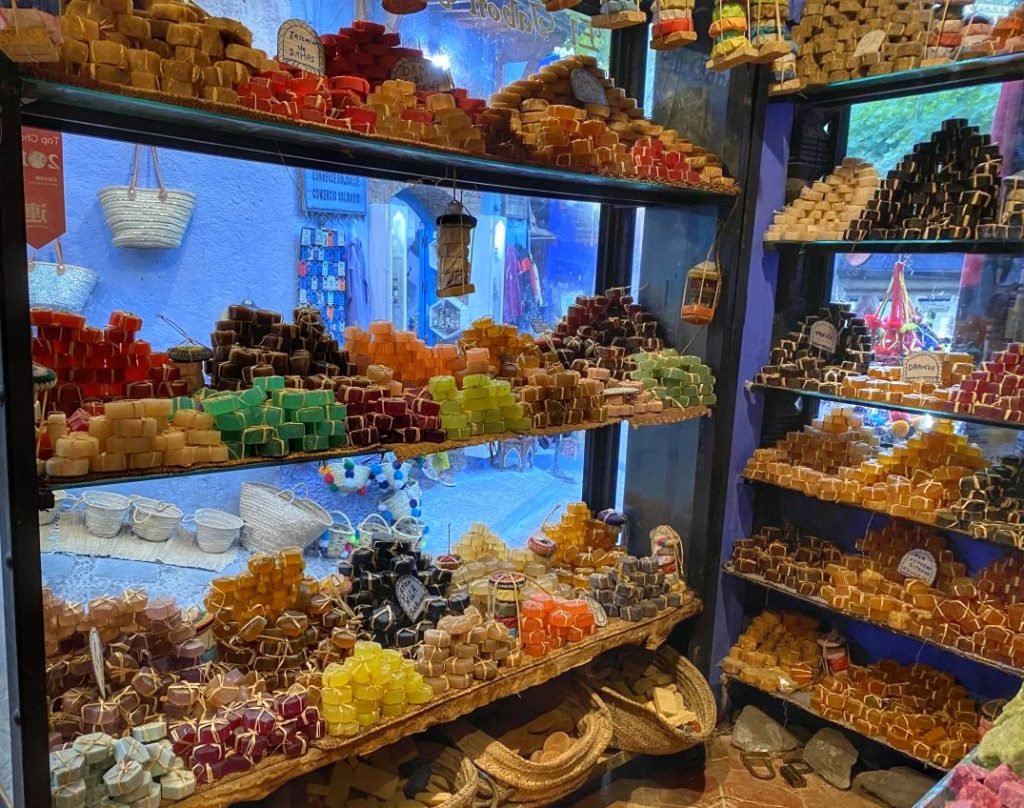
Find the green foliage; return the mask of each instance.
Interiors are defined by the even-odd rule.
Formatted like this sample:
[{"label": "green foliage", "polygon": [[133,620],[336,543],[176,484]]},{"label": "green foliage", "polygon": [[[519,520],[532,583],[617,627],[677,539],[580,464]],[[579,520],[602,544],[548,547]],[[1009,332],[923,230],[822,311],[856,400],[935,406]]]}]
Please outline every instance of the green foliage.
[{"label": "green foliage", "polygon": [[929,139],[933,131],[937,130],[943,120],[953,117],[965,117],[984,132],[990,132],[1001,85],[991,84],[903,98],[859,104],[852,107],[851,112],[847,154],[865,159],[874,164],[881,175],[894,167],[902,156],[910,152],[916,143]]}]

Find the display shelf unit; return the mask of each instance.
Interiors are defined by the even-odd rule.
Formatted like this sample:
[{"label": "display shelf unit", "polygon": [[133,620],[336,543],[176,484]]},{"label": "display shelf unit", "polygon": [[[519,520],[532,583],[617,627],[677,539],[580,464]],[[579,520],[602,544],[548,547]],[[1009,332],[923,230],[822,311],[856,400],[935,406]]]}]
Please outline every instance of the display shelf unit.
[{"label": "display shelf unit", "polygon": [[931,761],[895,747],[883,737],[867,735],[859,731],[847,723],[826,717],[810,707],[810,693],[805,690],[787,694],[776,692],[770,693],[747,683],[734,676],[723,673],[722,678],[724,683],[730,686],[737,686],[750,689],[788,705],[793,705],[803,712],[855,734],[894,751],[915,762],[934,771],[943,772],[950,771]]},{"label": "display shelf unit", "polygon": [[506,440],[616,428],[624,424],[639,428],[678,423],[708,415],[711,411],[704,406],[684,409],[673,409],[662,413],[633,416],[601,422],[585,422],[581,424],[542,428],[525,432],[507,432],[476,436],[468,440],[437,443],[379,444],[316,452],[295,452],[281,458],[252,457],[221,463],[201,463],[186,467],[158,467],[154,469],[99,473],[75,477],[58,477],[40,476],[41,483],[51,489],[96,487],[111,484],[251,469],[268,468],[314,462],[321,463],[352,457],[361,457],[393,452],[397,458],[403,460]]},{"label": "display shelf unit", "polygon": [[828,255],[840,253],[883,254],[961,254],[1014,255],[1024,254],[1024,240],[971,239],[967,240],[939,239],[935,240],[913,239],[900,240],[818,241],[781,240],[764,242],[766,250],[796,252],[802,255]]},{"label": "display shelf unit", "polygon": [[798,397],[803,397],[848,406],[855,406],[931,416],[937,418],[989,427],[1014,430],[1024,430],[1024,423],[986,418],[964,413],[953,413],[925,408],[865,399],[835,395],[818,391],[807,390],[754,383],[748,383],[748,389]]},{"label": "display shelf unit", "polygon": [[199,787],[192,797],[174,804],[178,808],[224,808],[239,802],[262,799],[284,784],[298,776],[346,758],[369,754],[404,737],[456,719],[497,700],[520,693],[586,664],[604,652],[621,646],[643,644],[650,650],[661,645],[678,624],[700,613],[703,607],[701,600],[695,597],[684,606],[666,611],[652,618],[634,624],[612,617],[607,626],[587,640],[561,648],[542,658],[524,657],[523,663],[514,668],[501,670],[497,679],[478,683],[465,690],[451,691],[394,719],[384,720],[351,738],[328,738],[314,742],[312,749],[301,758],[287,759],[280,755],[271,756],[250,772],[227,777],[209,786]]},{"label": "display shelf unit", "polygon": [[935,647],[949,653],[979,664],[984,665],[1019,678],[1024,679],[1024,670],[985,657],[978,654],[966,652],[925,637],[895,628],[885,623],[844,610],[837,609],[820,597],[804,595],[788,587],[768,581],[763,576],[738,572],[731,564],[727,564],[722,568],[726,574],[747,582],[782,594],[788,597],[859,622],[867,624]]},{"label": "display shelf unit", "polygon": [[732,205],[740,191],[707,185],[689,186],[570,171],[539,165],[513,162],[351,133],[316,124],[303,124],[281,117],[221,104],[202,108],[33,77],[25,77],[22,118],[30,126],[232,157],[394,180],[457,181],[461,186],[521,195],[625,205],[672,206],[695,204]]},{"label": "display shelf unit", "polygon": [[1024,52],[988,56],[902,71],[835,82],[790,93],[777,93],[772,95],[772,100],[778,102],[791,102],[806,105],[833,106],[904,97],[989,83],[1009,81],[1024,77]]}]

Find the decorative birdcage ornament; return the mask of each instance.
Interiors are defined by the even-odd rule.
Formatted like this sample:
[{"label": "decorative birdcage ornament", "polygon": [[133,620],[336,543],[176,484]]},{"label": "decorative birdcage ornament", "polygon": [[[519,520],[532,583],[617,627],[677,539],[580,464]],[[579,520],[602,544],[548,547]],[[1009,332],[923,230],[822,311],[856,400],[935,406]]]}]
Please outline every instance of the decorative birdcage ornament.
[{"label": "decorative birdcage ornament", "polygon": [[609,29],[617,29],[645,23],[647,19],[646,14],[640,10],[638,0],[603,0],[601,4],[601,13],[590,18],[592,28]]},{"label": "decorative birdcage ornament", "polygon": [[758,57],[758,52],[749,39],[750,26],[749,9],[745,2],[717,0],[712,15],[712,20],[708,32],[713,41],[710,59],[706,63],[707,70],[724,71],[753,61]]},{"label": "decorative birdcage ornament", "polygon": [[[688,270],[680,314],[682,321],[694,325],[707,325],[712,321],[720,298],[722,276],[718,263],[711,260],[711,250],[709,250],[708,257]],[[710,248],[715,249],[717,242]]]},{"label": "decorative birdcage ornament", "polygon": [[671,50],[693,43],[697,38],[692,19],[692,13],[695,0],[654,0],[650,47],[654,50],[664,51]]},{"label": "decorative birdcage ornament", "polygon": [[478,222],[455,197],[453,191],[453,198],[448,204],[443,214],[436,219],[438,229],[436,241],[437,259],[437,297],[455,297],[467,295],[475,292],[475,286],[470,282],[471,270],[470,253],[473,231]]}]

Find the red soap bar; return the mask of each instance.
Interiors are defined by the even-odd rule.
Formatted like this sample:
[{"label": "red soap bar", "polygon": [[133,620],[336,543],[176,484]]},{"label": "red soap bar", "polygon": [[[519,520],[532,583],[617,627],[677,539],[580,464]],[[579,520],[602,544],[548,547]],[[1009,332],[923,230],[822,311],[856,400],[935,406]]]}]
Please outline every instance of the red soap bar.
[{"label": "red soap bar", "polygon": [[287,736],[282,745],[286,758],[296,758],[305,755],[309,747],[309,741],[307,736],[302,732],[296,732]]},{"label": "red soap bar", "polygon": [[410,108],[402,111],[401,116],[401,120],[416,121],[426,123],[431,123],[433,119],[432,113],[423,109]]},{"label": "red soap bar", "polygon": [[30,323],[34,326],[47,325],[53,323],[54,310],[44,307],[32,307],[30,310]]},{"label": "red soap bar", "polygon": [[299,112],[298,119],[320,123],[326,123],[327,117],[325,111],[321,109],[302,108]]},{"label": "red soap bar", "polygon": [[191,756],[193,763],[208,765],[221,761],[224,756],[224,747],[219,743],[198,743],[193,747]]},{"label": "red soap bar", "polygon": [[399,46],[400,42],[400,35],[395,32],[387,32],[379,37],[378,42],[392,48]]},{"label": "red soap bar", "polygon": [[385,25],[366,20],[355,20],[352,25],[353,30],[367,32],[376,37],[385,36],[387,31]]},{"label": "red soap bar", "polygon": [[249,708],[243,713],[242,724],[246,730],[255,731],[262,735],[268,735],[272,730],[276,724],[278,719],[273,713],[266,709],[262,708]]},{"label": "red soap bar", "polygon": [[51,322],[56,325],[78,330],[84,328],[86,323],[84,316],[69,312],[59,311],[54,311],[51,318]]},{"label": "red soap bar", "polygon": [[140,330],[143,323],[142,317],[127,311],[121,310],[115,310],[109,315],[108,324],[111,326],[132,332]]},{"label": "red soap bar", "polygon": [[249,771],[253,768],[254,762],[245,755],[229,752],[220,764],[215,764],[221,767],[219,776],[222,777],[231,774],[241,774]]},{"label": "red soap bar", "polygon": [[354,129],[358,126],[375,126],[377,122],[377,112],[372,110],[357,108],[350,108],[345,112]]},{"label": "red soap bar", "polygon": [[230,736],[232,729],[229,722],[221,718],[214,717],[214,718],[200,723],[198,727],[197,736],[199,744],[223,744]]}]

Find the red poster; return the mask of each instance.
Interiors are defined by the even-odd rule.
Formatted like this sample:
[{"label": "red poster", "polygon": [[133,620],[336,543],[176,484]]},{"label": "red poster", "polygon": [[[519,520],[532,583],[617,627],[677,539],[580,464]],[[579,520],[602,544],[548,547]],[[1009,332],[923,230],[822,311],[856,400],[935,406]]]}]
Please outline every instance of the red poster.
[{"label": "red poster", "polygon": [[62,137],[60,132],[24,127],[22,132],[23,168],[24,175],[27,242],[38,250],[66,232],[65,196]]}]

